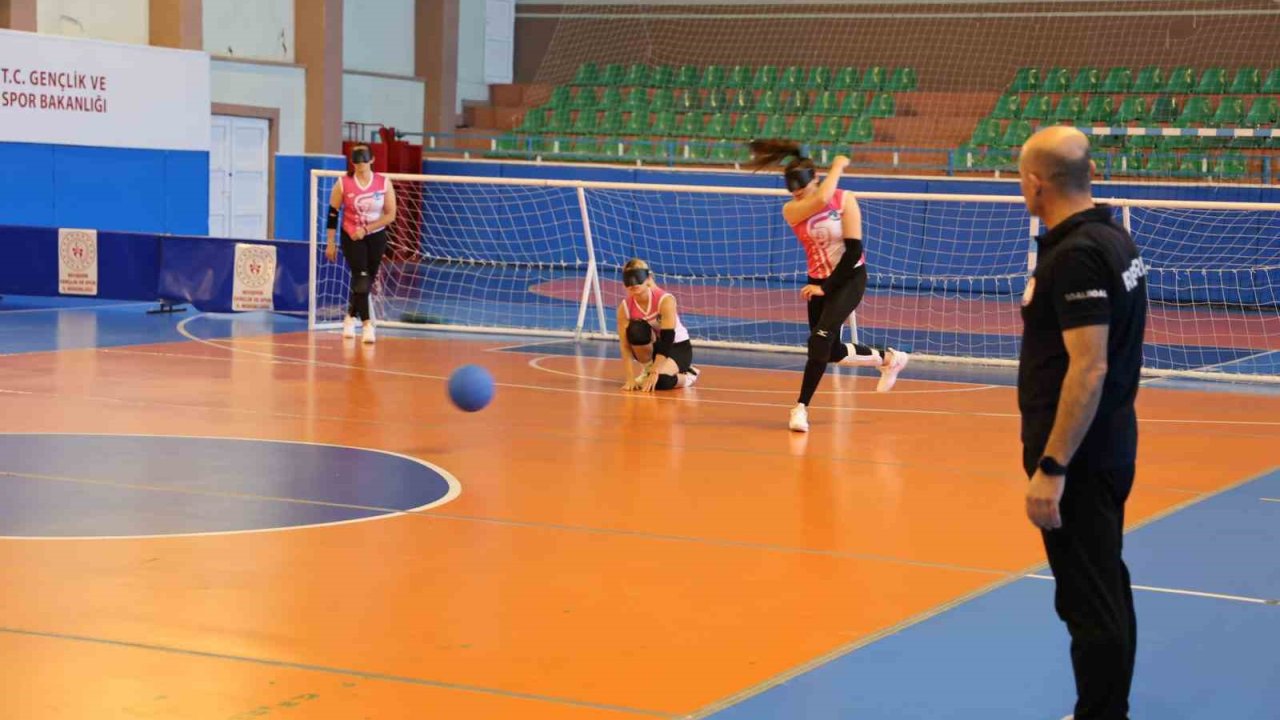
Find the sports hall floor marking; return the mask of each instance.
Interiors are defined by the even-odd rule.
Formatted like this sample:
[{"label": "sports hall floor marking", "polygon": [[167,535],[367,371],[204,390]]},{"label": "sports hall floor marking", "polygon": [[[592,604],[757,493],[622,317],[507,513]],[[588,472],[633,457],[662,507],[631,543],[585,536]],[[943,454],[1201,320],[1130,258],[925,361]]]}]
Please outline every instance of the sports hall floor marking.
[{"label": "sports hall floor marking", "polygon": [[[565,355],[541,355],[530,360],[528,364],[531,368],[547,373],[617,385],[616,379],[557,370],[545,367],[540,363],[551,359],[576,357]],[[707,386],[700,382],[693,388],[698,391],[704,391],[795,395],[796,389],[750,389]],[[997,388],[1001,386],[975,384],[969,387],[949,389],[923,390],[895,390],[894,394],[930,394],[972,392]],[[778,372],[795,372],[787,370],[768,368],[739,368],[735,366],[695,363],[698,368],[738,369],[759,370]],[[840,390],[835,393],[841,395],[884,395],[873,390]],[[870,375],[843,375],[843,377],[855,377],[874,378]]]},{"label": "sports hall floor marking", "polygon": [[[852,641],[809,661],[709,705],[688,716],[687,720],[701,720],[754,697],[880,640],[903,631],[922,622],[1015,582],[1020,578],[1006,578],[935,608],[921,613],[879,633]],[[1126,535],[1176,513],[1265,477],[1280,470],[1277,466],[1160,511],[1126,528]],[[1048,562],[1043,562],[1022,572],[1023,577],[1037,575],[1048,568]]]},{"label": "sports hall floor marking", "polygon": [[[1275,606],[1280,606],[1280,600],[1191,590],[1141,585],[1135,584],[1131,586],[1134,591],[1141,591],[1231,601],[1245,603]],[[1025,578],[1046,581],[1055,581],[1053,575],[1029,574]]]},{"label": "sports hall floor marking", "polygon": [[51,312],[78,312],[146,306],[156,306],[156,302],[124,302],[122,303],[107,303],[87,305],[70,305],[62,307],[28,308],[8,310],[0,309],[0,315],[6,315]]},{"label": "sports hall floor marking", "polygon": [[479,686],[368,672],[359,670],[213,652],[163,645],[81,635],[23,629],[0,626],[0,633],[20,636],[95,644],[121,648],[128,648],[160,652],[184,656],[239,662],[272,667],[306,671],[396,683],[407,684],[542,702],[651,717],[677,720],[680,716],[653,710],[595,703],[568,698],[511,691]]}]

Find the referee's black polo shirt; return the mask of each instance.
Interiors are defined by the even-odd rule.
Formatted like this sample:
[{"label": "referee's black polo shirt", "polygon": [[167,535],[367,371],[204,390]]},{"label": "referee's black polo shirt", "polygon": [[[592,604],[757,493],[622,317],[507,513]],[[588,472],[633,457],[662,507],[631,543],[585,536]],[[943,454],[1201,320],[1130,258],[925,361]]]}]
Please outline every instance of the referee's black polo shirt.
[{"label": "referee's black polo shirt", "polygon": [[1109,470],[1133,467],[1137,448],[1137,425],[1134,401],[1138,388],[1147,305],[1145,269],[1135,243],[1121,225],[1113,220],[1110,207],[1099,205],[1069,217],[1037,239],[1039,250],[1035,272],[1023,297],[1022,316],[1024,321],[1018,383],[1025,465],[1028,476],[1034,471],[1052,428],[1069,358],[1061,335],[1064,330],[1095,324],[1110,324],[1107,354],[1108,368],[1096,416],[1070,465],[1073,470]]}]

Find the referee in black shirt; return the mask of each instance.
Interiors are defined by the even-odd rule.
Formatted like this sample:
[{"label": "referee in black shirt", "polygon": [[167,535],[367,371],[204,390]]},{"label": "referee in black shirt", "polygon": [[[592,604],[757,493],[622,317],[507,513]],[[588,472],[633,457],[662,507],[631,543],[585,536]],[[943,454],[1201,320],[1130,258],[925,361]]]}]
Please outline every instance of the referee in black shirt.
[{"label": "referee in black shirt", "polygon": [[1024,469],[1030,478],[1025,513],[1040,530],[1056,583],[1055,608],[1071,635],[1071,655],[1077,692],[1074,720],[1126,720],[1136,647],[1136,623],[1129,574],[1121,556],[1125,505],[1135,474],[1137,425],[1134,401],[1138,389],[1147,304],[1144,266],[1135,243],[1106,207],[1093,204],[1090,185],[1093,169],[1087,137],[1072,127],[1053,127],[1038,132],[1023,147],[1020,159],[1021,188],[1028,208],[1048,229],[1038,240],[1038,260],[1021,302],[1024,324],[1018,382]]}]

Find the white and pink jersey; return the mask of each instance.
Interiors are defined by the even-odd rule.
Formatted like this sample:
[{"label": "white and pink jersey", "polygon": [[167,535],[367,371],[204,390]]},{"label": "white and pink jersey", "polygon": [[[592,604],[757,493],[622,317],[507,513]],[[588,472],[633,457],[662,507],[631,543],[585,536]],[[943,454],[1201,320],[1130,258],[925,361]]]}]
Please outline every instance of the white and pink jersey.
[{"label": "white and pink jersey", "polygon": [[[668,293],[656,287],[650,287],[648,295],[648,299],[644,306],[632,295],[628,294],[624,302],[629,320],[643,320],[651,325],[655,339],[661,330],[660,311],[661,301]],[[677,343],[689,340],[689,332],[678,318],[675,330],[675,336],[673,342]],[[642,294],[641,300],[645,299]]]},{"label": "white and pink jersey", "polygon": [[386,178],[380,174],[374,172],[368,186],[361,186],[354,176],[345,176],[341,178],[343,201],[343,229],[349,236],[359,227],[365,227],[382,216],[386,194]]},{"label": "white and pink jersey", "polygon": [[[842,218],[844,190],[836,190],[830,202],[820,210],[803,221],[792,226],[806,254],[809,276],[816,279],[825,279],[830,275],[845,252]],[[865,265],[865,257],[858,259],[856,266]]]}]

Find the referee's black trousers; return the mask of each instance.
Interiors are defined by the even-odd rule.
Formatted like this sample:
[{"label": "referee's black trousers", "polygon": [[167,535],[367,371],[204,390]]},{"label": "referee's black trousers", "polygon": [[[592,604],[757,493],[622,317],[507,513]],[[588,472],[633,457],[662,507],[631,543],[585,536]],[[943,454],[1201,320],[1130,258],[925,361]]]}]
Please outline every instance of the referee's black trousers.
[{"label": "referee's black trousers", "polygon": [[1129,572],[1121,557],[1123,539],[1124,507],[1133,483],[1134,469],[1094,471],[1068,471],[1065,492],[1060,504],[1062,528],[1042,533],[1047,556],[1056,581],[1055,608],[1071,635],[1071,656],[1077,691],[1075,720],[1127,720],[1130,688],[1134,670],[1137,630]]}]

